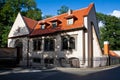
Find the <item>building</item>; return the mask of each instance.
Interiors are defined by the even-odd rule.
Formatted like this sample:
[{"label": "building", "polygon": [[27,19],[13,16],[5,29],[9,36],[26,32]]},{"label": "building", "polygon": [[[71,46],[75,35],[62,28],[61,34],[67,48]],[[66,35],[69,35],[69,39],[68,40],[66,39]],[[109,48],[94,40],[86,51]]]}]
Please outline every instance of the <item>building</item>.
[{"label": "building", "polygon": [[70,10],[66,13],[56,16],[42,20],[38,21],[33,20],[23,16],[19,13],[18,14],[16,19],[12,27],[8,36],[8,47],[16,47],[18,50],[18,54],[17,52],[19,63],[19,65],[23,65],[38,66],[54,66],[73,67],[97,67],[106,65],[107,59],[107,55],[104,55],[100,46],[99,41],[100,36],[99,35],[99,30],[98,23],[96,17],[96,13],[94,4],[93,3],[88,6],[88,7],[77,10],[74,11]]}]

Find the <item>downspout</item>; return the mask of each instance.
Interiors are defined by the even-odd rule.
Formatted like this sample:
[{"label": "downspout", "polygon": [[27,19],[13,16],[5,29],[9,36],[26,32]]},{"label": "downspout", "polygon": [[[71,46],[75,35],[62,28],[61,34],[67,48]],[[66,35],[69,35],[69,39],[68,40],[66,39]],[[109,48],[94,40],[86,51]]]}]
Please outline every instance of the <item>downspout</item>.
[{"label": "downspout", "polygon": [[86,54],[85,56],[85,30],[83,30],[83,62],[81,63],[85,64],[86,59],[85,58]]},{"label": "downspout", "polygon": [[[93,41],[92,28],[92,24],[91,23],[89,24],[88,22],[88,67],[92,68],[93,66]],[[90,25],[90,26],[89,27],[89,25]]]}]

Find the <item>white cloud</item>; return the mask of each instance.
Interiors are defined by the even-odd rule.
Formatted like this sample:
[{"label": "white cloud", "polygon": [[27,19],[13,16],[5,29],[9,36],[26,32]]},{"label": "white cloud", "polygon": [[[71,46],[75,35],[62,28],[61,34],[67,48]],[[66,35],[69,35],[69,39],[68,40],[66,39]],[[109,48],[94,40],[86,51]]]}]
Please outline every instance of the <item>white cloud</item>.
[{"label": "white cloud", "polygon": [[112,16],[116,16],[116,17],[120,18],[120,11],[118,10],[114,10],[111,14]]},{"label": "white cloud", "polygon": [[99,27],[103,27],[104,25],[105,24],[101,21],[99,21],[98,25]]}]

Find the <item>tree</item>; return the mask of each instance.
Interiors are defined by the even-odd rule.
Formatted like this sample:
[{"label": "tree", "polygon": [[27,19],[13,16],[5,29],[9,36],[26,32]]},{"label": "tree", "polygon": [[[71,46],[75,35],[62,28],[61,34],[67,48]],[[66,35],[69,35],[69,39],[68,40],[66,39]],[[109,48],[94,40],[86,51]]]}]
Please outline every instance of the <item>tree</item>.
[{"label": "tree", "polygon": [[41,20],[42,18],[41,14],[42,14],[41,10],[37,8],[33,9],[31,9],[24,13],[23,15],[32,19],[37,20]]},{"label": "tree", "polygon": [[[11,25],[12,26],[15,19],[19,11],[20,12],[21,12],[22,15],[33,19],[38,20],[42,19],[41,14],[42,14],[41,10],[36,7],[36,4],[34,0],[14,0],[10,1],[12,0],[0,0],[0,3],[1,5],[2,3],[2,7],[0,4],[0,27],[1,32],[0,33],[0,45],[1,43],[0,47],[2,47],[6,46],[7,42],[7,34],[9,33],[10,29]],[[3,6],[3,2],[4,1],[5,1],[4,4]]]},{"label": "tree", "polygon": [[42,18],[41,15],[42,13],[40,9],[36,8],[36,4],[34,0],[16,0],[10,1],[12,0],[7,0],[1,11],[0,15],[2,16],[2,21],[0,21],[1,22],[3,22],[3,24],[8,24],[8,22],[11,26],[12,25],[19,11],[20,12],[22,13],[20,14],[24,14],[22,15],[36,20],[40,20]]},{"label": "tree", "polygon": [[5,3],[5,0],[0,0],[0,8],[1,10],[4,5]]},{"label": "tree", "polygon": [[70,7],[68,7],[64,5],[62,6],[61,7],[58,11],[57,9],[57,13],[58,15],[68,12],[69,8]]},{"label": "tree", "polygon": [[97,18],[98,16],[99,21],[102,21],[104,25],[102,26],[104,27],[100,27],[100,29],[101,41],[100,39],[102,45],[104,41],[109,41],[110,43],[110,49],[116,50],[120,50],[120,36],[119,38],[120,34],[120,26],[119,22],[120,24],[120,19],[114,16],[102,14],[103,13],[97,13]]},{"label": "tree", "polygon": [[1,35],[2,39],[1,42],[2,40],[1,47],[7,47],[7,41],[8,37],[7,39],[9,33],[10,27],[11,26],[5,26],[2,32],[2,37]]},{"label": "tree", "polygon": [[46,15],[41,18],[44,19],[49,18],[54,16],[52,15]]}]

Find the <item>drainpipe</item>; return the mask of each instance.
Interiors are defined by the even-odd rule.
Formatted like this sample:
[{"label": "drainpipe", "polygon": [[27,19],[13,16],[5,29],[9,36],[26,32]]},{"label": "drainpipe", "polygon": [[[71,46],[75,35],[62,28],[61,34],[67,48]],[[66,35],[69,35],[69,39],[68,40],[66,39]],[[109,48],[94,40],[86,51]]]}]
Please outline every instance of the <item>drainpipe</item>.
[{"label": "drainpipe", "polygon": [[92,26],[94,25],[92,25],[88,27],[88,67],[92,68],[93,66],[93,39]]}]

